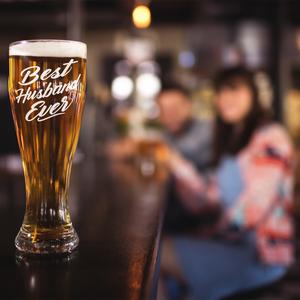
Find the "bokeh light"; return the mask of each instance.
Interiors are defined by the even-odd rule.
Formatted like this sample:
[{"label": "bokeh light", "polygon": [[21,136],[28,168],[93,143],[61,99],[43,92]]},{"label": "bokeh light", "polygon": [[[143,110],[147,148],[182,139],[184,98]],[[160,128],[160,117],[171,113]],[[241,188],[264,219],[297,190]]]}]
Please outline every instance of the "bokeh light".
[{"label": "bokeh light", "polygon": [[133,91],[134,85],[132,79],[126,76],[119,76],[115,78],[112,83],[112,94],[115,99],[120,100],[124,100],[128,98],[131,94]]},{"label": "bokeh light", "polygon": [[132,15],[135,26],[139,28],[145,28],[149,26],[151,22],[151,14],[149,9],[145,6],[139,6],[135,8]]},{"label": "bokeh light", "polygon": [[161,89],[161,81],[158,76],[157,76],[154,74],[147,73],[138,76],[136,82],[136,86],[137,90],[142,96],[147,97],[154,97]]},{"label": "bokeh light", "polygon": [[182,52],[181,52],[178,59],[181,66],[185,68],[189,68],[193,66],[195,62],[195,58],[193,53],[189,51],[184,51]]}]

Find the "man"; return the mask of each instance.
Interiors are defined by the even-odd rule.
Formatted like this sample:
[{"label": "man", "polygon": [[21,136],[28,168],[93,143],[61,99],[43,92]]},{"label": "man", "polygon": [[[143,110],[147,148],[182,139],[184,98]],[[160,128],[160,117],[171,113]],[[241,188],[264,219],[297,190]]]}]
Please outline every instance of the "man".
[{"label": "man", "polygon": [[172,86],[162,91],[157,97],[157,102],[160,108],[160,121],[165,130],[165,139],[171,148],[173,148],[190,161],[201,171],[205,171],[207,168],[210,160],[210,156],[212,132],[212,126],[211,122],[207,121],[196,120],[192,115],[193,103],[187,92],[183,89],[177,86]]},{"label": "man", "polygon": [[[179,86],[170,86],[170,87],[163,89],[161,93],[157,96],[156,101],[160,108],[160,113],[159,120],[164,129],[164,138],[169,147],[177,151],[183,156],[190,161],[197,167],[199,171],[205,171],[207,168],[210,160],[210,156],[212,128],[212,122],[196,120],[192,115],[193,104],[187,92]],[[114,159],[123,159],[135,156],[138,150],[136,142],[130,137],[126,136],[126,137],[111,142],[107,147],[107,155]]]},{"label": "man", "polygon": [[[164,134],[165,140],[169,147],[180,153],[184,157],[188,160],[201,172],[206,173],[210,160],[211,147],[212,141],[212,123],[208,121],[203,121],[195,119],[192,115],[193,103],[187,92],[179,86],[172,86],[164,89],[158,96],[156,100],[160,110],[160,121],[164,128]],[[177,195],[171,178],[170,182],[168,207],[166,213],[164,227],[165,232],[178,232],[187,230],[195,226],[206,223],[211,220],[210,216],[199,218],[194,218],[186,213],[180,202],[177,199]]]}]

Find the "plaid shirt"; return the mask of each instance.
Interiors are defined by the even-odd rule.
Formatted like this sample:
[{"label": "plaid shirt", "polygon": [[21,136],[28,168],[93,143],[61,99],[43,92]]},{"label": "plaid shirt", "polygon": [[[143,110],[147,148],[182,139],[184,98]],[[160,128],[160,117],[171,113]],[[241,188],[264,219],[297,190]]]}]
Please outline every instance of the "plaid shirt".
[{"label": "plaid shirt", "polygon": [[[237,154],[237,160],[245,187],[230,207],[224,207],[224,211],[218,227],[220,232],[225,232],[229,228],[237,228],[240,235],[252,229],[256,232],[256,244],[259,256],[262,262],[273,265],[288,265],[294,261],[294,248],[292,243],[294,227],[291,215],[293,196],[293,179],[295,160],[294,151],[291,141],[283,128],[278,124],[273,123],[262,126],[256,130],[247,146]],[[179,168],[173,169],[177,184],[177,189],[184,205],[190,212],[196,214],[201,211],[204,203],[221,203],[222,196],[218,180],[217,172],[213,173],[208,180],[204,179],[190,163],[186,162]]]}]

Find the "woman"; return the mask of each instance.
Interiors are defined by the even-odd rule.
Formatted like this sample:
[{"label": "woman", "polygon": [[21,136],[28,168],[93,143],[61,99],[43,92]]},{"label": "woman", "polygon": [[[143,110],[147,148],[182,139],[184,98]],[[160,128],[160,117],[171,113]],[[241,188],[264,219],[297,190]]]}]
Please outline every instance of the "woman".
[{"label": "woman", "polygon": [[[170,168],[175,178],[178,193],[184,206],[189,213],[196,215],[202,211],[205,205],[214,206],[222,211],[221,217],[215,229],[214,238],[204,239],[196,237],[172,236],[164,239],[163,244],[161,268],[161,278],[172,277],[184,284],[187,288],[192,299],[213,300],[238,292],[259,287],[277,280],[284,275],[289,265],[293,260],[293,247],[291,242],[293,237],[293,226],[290,214],[292,203],[294,153],[292,144],[282,126],[272,121],[259,104],[257,91],[251,73],[242,68],[236,68],[221,72],[216,82],[217,93],[215,103],[217,115],[215,127],[212,172],[207,178],[202,177],[193,166],[175,152],[170,158]],[[166,299],[165,289],[161,279],[158,298]]]}]

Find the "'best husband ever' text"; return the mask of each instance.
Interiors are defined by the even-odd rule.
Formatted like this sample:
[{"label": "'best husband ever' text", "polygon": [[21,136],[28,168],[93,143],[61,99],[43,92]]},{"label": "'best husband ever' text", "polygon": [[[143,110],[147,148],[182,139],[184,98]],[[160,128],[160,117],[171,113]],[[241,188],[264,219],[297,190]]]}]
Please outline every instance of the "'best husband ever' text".
[{"label": "'best husband ever' text", "polygon": [[[44,88],[37,90],[32,90],[31,88],[35,82],[48,80],[62,78],[71,72],[73,64],[78,63],[73,58],[67,63],[63,64],[64,68],[63,69],[59,67],[54,70],[50,69],[46,69],[41,74],[41,68],[38,66],[31,66],[22,70],[20,74],[23,79],[18,83],[25,88],[16,89],[16,99],[17,103],[24,103],[30,100],[39,99],[39,101],[37,101],[32,104],[30,109],[25,116],[26,121],[30,122],[36,119],[39,122],[52,118],[56,116],[65,114],[65,112],[71,105],[73,101],[72,97],[64,96],[60,102],[56,102],[47,106],[45,101],[40,99],[44,99],[50,96],[58,95],[72,90],[77,91],[80,84],[79,79],[80,81],[81,73],[76,80],[63,84],[53,85],[50,81]],[[25,92],[26,85],[27,87]]]}]

